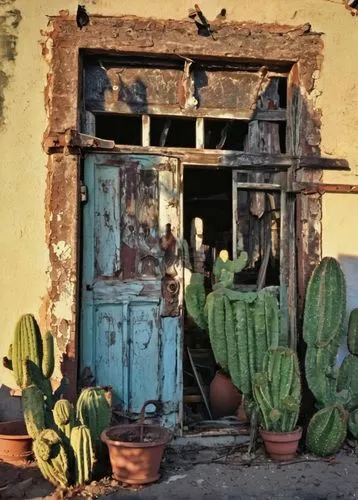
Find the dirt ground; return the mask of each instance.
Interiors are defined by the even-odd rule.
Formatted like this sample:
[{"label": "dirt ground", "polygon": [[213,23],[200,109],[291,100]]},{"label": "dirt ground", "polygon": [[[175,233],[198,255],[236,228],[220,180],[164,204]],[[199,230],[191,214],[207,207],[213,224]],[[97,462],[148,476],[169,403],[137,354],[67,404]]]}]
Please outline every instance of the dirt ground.
[{"label": "dirt ground", "polygon": [[276,464],[267,458],[262,448],[257,449],[255,457],[247,456],[245,445],[227,448],[168,447],[163,461],[161,479],[156,483],[142,488],[128,487],[120,484],[109,476],[98,482],[94,481],[83,489],[71,489],[65,492],[56,490],[44,480],[34,463],[15,466],[5,463],[0,463],[0,498],[16,500],[20,498],[30,499],[91,498],[101,498],[131,500],[151,499],[168,500],[178,499],[233,500],[276,500],[353,499],[358,498],[358,446],[351,442],[346,444],[340,453],[334,457],[321,459],[308,455],[298,455],[296,459],[287,463]]}]

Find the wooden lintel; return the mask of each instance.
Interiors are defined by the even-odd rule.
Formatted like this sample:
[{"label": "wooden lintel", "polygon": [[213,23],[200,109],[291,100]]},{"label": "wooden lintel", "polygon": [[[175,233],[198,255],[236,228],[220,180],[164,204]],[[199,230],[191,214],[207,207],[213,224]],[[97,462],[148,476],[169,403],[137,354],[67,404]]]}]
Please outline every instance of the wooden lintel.
[{"label": "wooden lintel", "polygon": [[354,194],[358,194],[358,185],[344,184],[315,183],[303,182],[293,182],[292,187],[292,191],[307,195],[312,194],[337,193]]},{"label": "wooden lintel", "polygon": [[67,147],[92,148],[98,149],[111,150],[115,148],[115,142],[112,140],[103,139],[89,135],[80,133],[75,130],[71,129],[65,132],[65,144]]},{"label": "wooden lintel", "polygon": [[44,148],[47,153],[59,152],[62,148],[103,151],[130,154],[160,154],[180,157],[184,164],[191,165],[235,168],[268,169],[286,170],[294,166],[296,170],[300,168],[340,170],[350,170],[347,160],[307,156],[294,156],[283,154],[251,153],[241,151],[182,148],[158,147],[154,146],[116,145],[114,141],[100,138],[80,133],[75,130],[71,129],[63,133],[49,134],[44,142]]}]

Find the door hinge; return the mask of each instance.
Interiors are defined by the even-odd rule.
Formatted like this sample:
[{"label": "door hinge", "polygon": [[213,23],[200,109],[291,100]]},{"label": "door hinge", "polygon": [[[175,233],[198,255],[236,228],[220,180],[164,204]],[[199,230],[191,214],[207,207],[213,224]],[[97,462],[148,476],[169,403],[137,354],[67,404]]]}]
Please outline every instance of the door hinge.
[{"label": "door hinge", "polygon": [[81,202],[87,202],[88,200],[88,190],[86,185],[82,184],[81,183],[80,192],[81,198]]}]

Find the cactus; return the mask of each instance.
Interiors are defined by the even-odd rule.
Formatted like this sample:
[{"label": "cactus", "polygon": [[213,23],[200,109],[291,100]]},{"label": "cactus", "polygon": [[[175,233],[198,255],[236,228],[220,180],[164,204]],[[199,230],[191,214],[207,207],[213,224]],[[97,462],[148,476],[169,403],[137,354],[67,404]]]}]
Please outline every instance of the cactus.
[{"label": "cactus", "polygon": [[53,372],[54,363],[53,340],[51,333],[47,332],[42,339],[38,325],[33,315],[26,314],[21,316],[16,325],[13,342],[10,346],[8,356],[4,358],[3,363],[6,368],[13,370],[16,384],[22,389],[34,384],[40,388],[46,399],[46,403],[49,408],[53,407],[52,389],[49,379]]},{"label": "cactus", "polygon": [[345,282],[343,273],[337,260],[329,257],[324,257],[314,270],[308,284],[305,304],[303,328],[303,337],[309,348],[313,347],[317,349],[327,347],[334,342],[338,346],[343,333],[343,325],[345,316],[346,296]]},{"label": "cactus", "polygon": [[307,346],[305,365],[307,382],[317,401],[317,406],[322,407],[334,404],[336,400],[337,371],[335,365],[337,351],[343,335],[343,327],[345,314],[346,294],[344,277],[338,262],[334,258],[325,257],[314,270],[308,285],[305,305],[303,329],[303,336]]},{"label": "cactus", "polygon": [[40,432],[44,430],[45,426],[45,408],[43,394],[41,390],[37,386],[33,385],[23,389],[22,395],[22,401],[24,413],[24,418],[28,434],[34,439],[35,439]]},{"label": "cactus", "polygon": [[286,432],[294,430],[296,426],[298,418],[301,398],[301,387],[299,367],[297,356],[293,350],[283,347],[271,348],[266,352],[263,362],[263,370],[255,375],[253,381],[253,396],[260,410],[261,422],[266,431]]},{"label": "cactus", "polygon": [[347,432],[347,424],[348,416],[346,411],[340,405],[333,405],[317,412],[312,418],[308,426],[306,440],[306,445],[309,451],[319,456],[326,456],[331,455],[337,452],[345,439]]},{"label": "cactus", "polygon": [[356,308],[351,311],[349,319],[348,328],[348,347],[351,353],[354,355],[358,356],[358,308]]},{"label": "cactus", "polygon": [[186,287],[185,294],[185,300],[187,311],[189,315],[195,322],[199,327],[205,330],[207,327],[207,321],[204,312],[206,297],[205,298],[204,277],[199,273],[192,273],[190,284]]},{"label": "cactus", "polygon": [[15,380],[17,385],[22,388],[26,387],[24,380],[24,366],[23,362],[26,358],[36,366],[41,366],[42,360],[42,344],[40,331],[37,323],[33,315],[29,314],[26,314],[21,316],[16,325],[14,339],[12,346],[12,361]]},{"label": "cactus", "polygon": [[75,476],[74,481],[75,485],[81,485],[90,480],[94,464],[94,455],[90,432],[87,426],[81,425],[72,428],[70,439],[71,447],[73,451],[75,460]]},{"label": "cactus", "polygon": [[234,274],[239,272],[246,266],[248,259],[248,255],[245,251],[241,252],[239,258],[232,261],[228,259],[228,252],[224,250],[220,252],[220,253],[214,264],[213,272],[215,277],[215,284],[212,289],[225,288],[231,288],[233,284]]},{"label": "cactus", "polygon": [[353,437],[354,439],[358,439],[358,409],[355,410],[349,414],[348,427],[348,429],[350,433]]},{"label": "cactus", "polygon": [[235,316],[235,331],[238,374],[237,378],[233,378],[233,383],[246,395],[251,394],[252,388],[252,382],[254,375],[262,370],[262,364],[265,355],[269,347],[276,348],[279,344],[279,313],[277,299],[273,294],[263,291],[259,291],[253,301],[251,295],[232,302]]},{"label": "cactus", "polygon": [[70,441],[71,431],[74,426],[75,422],[75,411],[73,405],[68,401],[64,399],[60,399],[54,406],[53,413],[54,422],[59,430],[60,435],[62,434]]},{"label": "cactus", "polygon": [[225,331],[225,305],[224,294],[219,289],[218,291],[210,293],[207,298],[208,323],[210,342],[216,360],[223,370],[228,371],[228,360],[227,343]]},{"label": "cactus", "polygon": [[83,390],[78,399],[76,409],[77,419],[82,425],[86,425],[90,431],[93,443],[95,444],[104,429],[109,426],[111,415],[111,411],[105,395],[105,391],[103,389],[95,387],[91,387]]},{"label": "cactus", "polygon": [[44,477],[51,483],[56,486],[67,487],[69,483],[69,472],[68,461],[65,449],[61,440],[57,433],[52,429],[45,429],[40,432],[33,445],[33,449],[37,463]]},{"label": "cactus", "polygon": [[42,339],[43,349],[42,370],[43,374],[46,379],[50,379],[53,373],[54,369],[54,340],[52,335],[50,331],[46,331]]},{"label": "cactus", "polygon": [[340,368],[338,377],[337,382],[337,388],[338,394],[337,396],[345,391],[347,392],[347,396],[345,401],[342,401],[346,409],[350,411],[358,407],[358,357],[350,354],[345,357]]}]

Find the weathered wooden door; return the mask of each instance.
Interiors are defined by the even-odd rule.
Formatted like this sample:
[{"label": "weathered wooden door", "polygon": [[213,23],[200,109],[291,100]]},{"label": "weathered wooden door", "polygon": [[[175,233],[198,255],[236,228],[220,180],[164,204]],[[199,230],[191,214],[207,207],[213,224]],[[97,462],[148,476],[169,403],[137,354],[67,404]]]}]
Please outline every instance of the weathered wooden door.
[{"label": "weathered wooden door", "polygon": [[[120,404],[123,410],[130,413],[138,413],[144,401],[150,399],[160,400],[163,404],[162,420],[165,425],[174,426],[179,423],[180,407],[182,398],[180,305],[178,301],[178,290],[181,284],[180,261],[177,250],[179,245],[174,246],[171,253],[163,249],[163,237],[171,223],[171,230],[176,239],[180,236],[180,209],[178,159],[151,155],[92,154],[86,157],[84,169],[84,180],[87,186],[88,198],[83,211],[83,261],[81,331],[80,349],[81,353],[81,371],[89,367],[98,385],[110,385],[113,389],[114,401]],[[162,290],[169,282],[170,306],[162,298]],[[167,270],[169,275],[162,279]]]}]

